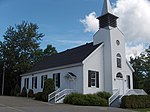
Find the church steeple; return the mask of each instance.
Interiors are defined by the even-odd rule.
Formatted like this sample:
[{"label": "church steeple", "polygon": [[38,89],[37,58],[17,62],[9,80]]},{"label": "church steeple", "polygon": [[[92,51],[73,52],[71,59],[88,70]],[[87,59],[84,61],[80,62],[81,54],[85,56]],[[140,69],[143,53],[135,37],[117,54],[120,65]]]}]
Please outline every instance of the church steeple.
[{"label": "church steeple", "polygon": [[118,17],[113,14],[111,5],[109,0],[104,0],[102,14],[102,16],[100,16],[97,18],[99,21],[99,29],[102,28],[109,27],[113,27],[113,28],[117,27],[117,21]]},{"label": "church steeple", "polygon": [[102,12],[102,15],[104,15],[108,13],[113,14],[112,11],[111,5],[109,0],[104,0]]}]

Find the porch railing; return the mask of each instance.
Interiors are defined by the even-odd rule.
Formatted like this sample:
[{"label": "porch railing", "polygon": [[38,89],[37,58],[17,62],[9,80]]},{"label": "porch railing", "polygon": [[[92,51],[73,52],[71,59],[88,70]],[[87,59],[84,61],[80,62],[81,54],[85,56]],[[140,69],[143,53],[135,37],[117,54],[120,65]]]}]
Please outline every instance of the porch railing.
[{"label": "porch railing", "polygon": [[48,102],[49,102],[53,99],[54,99],[56,94],[60,92],[60,89],[57,89],[57,90],[48,95]]},{"label": "porch railing", "polygon": [[63,101],[65,97],[66,96],[74,92],[74,90],[72,89],[65,89],[61,91],[55,95],[55,103],[63,103]]},{"label": "porch railing", "polygon": [[109,106],[110,106],[112,102],[116,100],[116,99],[119,95],[120,91],[119,89],[115,89],[113,94],[109,99]]}]

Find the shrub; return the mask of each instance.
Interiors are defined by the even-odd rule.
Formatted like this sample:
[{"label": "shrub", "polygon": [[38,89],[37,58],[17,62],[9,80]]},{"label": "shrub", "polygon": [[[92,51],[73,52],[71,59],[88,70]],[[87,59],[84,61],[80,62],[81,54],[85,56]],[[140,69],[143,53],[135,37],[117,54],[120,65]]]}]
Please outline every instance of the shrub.
[{"label": "shrub", "polygon": [[14,96],[14,91],[15,90],[11,89],[10,94],[12,96]]},{"label": "shrub", "polygon": [[131,102],[129,97],[127,96],[126,96],[122,97],[122,98],[120,107],[125,108],[131,108]]},{"label": "shrub", "polygon": [[103,91],[104,92],[98,92],[97,95],[102,98],[106,99],[108,102],[109,97],[111,97],[111,94],[107,92]]},{"label": "shrub", "polygon": [[11,89],[10,95],[13,96],[19,96],[20,92],[20,88],[18,84],[17,85],[16,83],[15,88]]},{"label": "shrub", "polygon": [[85,100],[89,102],[88,103],[87,105],[92,106],[108,106],[107,100],[100,97],[94,94],[88,94],[86,95],[85,96]]},{"label": "shrub", "polygon": [[146,95],[132,95],[128,96],[124,96],[122,99],[121,106],[123,108],[150,108],[150,96]]},{"label": "shrub", "polygon": [[24,86],[22,89],[21,96],[23,97],[27,97],[27,90]]},{"label": "shrub", "polygon": [[43,101],[42,100],[42,92],[37,92],[39,93],[34,94],[35,100]]},{"label": "shrub", "polygon": [[68,104],[72,104],[73,98],[75,97],[79,97],[81,95],[77,93],[73,93],[71,94],[66,96],[64,100],[64,103]]},{"label": "shrub", "polygon": [[53,79],[47,79],[46,81],[45,79],[44,85],[42,97],[42,100],[46,102],[48,101],[48,95],[54,91],[55,89],[55,87]]},{"label": "shrub", "polygon": [[14,96],[19,96],[20,92],[20,88],[18,84],[17,83],[14,89]]},{"label": "shrub", "polygon": [[34,97],[34,93],[32,89],[29,89],[28,93],[28,97]]},{"label": "shrub", "polygon": [[[71,94],[65,97],[67,98],[64,99],[64,103],[69,104],[78,105],[86,105],[87,103],[85,100],[85,99],[84,95],[76,93],[73,93]],[[83,104],[81,104],[81,103],[82,103]]]},{"label": "shrub", "polygon": [[82,102],[83,105],[85,102],[83,97],[84,97],[82,94],[74,93],[71,94],[65,97],[64,102],[64,103],[68,104],[72,104],[77,105],[77,104],[80,105],[78,104],[82,105],[80,103]]},{"label": "shrub", "polygon": [[64,99],[64,103],[69,104],[77,105],[92,106],[107,106],[108,105],[106,100],[97,96],[96,94],[89,94],[85,95],[76,93],[73,93],[71,94],[65,97],[67,98]]},{"label": "shrub", "polygon": [[146,105],[146,108],[150,108],[150,95],[146,97],[146,103],[145,101]]}]

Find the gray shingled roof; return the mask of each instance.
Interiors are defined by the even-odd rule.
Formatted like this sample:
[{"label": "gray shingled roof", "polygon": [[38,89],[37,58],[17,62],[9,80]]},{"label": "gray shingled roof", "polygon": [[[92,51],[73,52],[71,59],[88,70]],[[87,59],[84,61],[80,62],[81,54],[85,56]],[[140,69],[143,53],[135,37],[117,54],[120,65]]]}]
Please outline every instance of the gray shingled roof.
[{"label": "gray shingled roof", "polygon": [[66,51],[55,54],[50,56],[46,56],[40,61],[33,66],[33,67],[28,73],[42,70],[51,68],[58,67],[66,65],[79,63],[81,62],[93,52],[97,47],[101,45],[102,44],[100,44],[93,46],[93,42],[89,43],[88,43],[84,45],[70,49],[66,50]]}]

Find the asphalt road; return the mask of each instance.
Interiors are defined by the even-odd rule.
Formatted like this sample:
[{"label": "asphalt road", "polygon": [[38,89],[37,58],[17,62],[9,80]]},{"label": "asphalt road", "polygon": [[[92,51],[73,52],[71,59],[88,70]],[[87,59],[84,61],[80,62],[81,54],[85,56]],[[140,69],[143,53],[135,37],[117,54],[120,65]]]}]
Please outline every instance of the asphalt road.
[{"label": "asphalt road", "polygon": [[61,104],[53,104],[37,101],[31,99],[18,97],[12,97],[4,96],[0,96],[0,112],[131,112],[133,111],[120,109],[118,108],[105,107],[101,107],[85,106],[77,106]]}]

